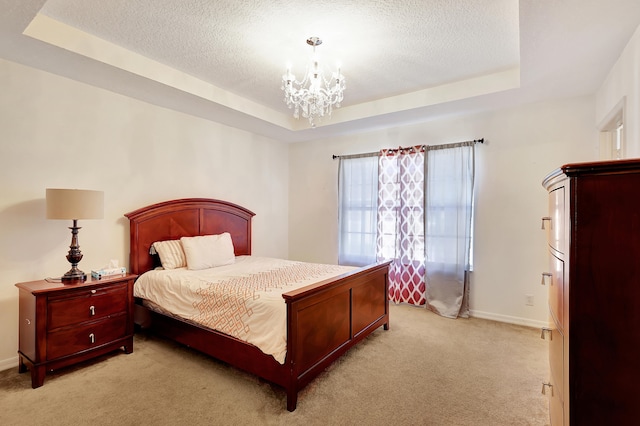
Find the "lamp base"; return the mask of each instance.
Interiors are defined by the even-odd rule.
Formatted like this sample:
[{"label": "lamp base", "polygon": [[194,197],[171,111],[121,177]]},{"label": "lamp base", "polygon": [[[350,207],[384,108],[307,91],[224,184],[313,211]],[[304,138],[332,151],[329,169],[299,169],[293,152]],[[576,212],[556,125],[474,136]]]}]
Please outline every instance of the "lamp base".
[{"label": "lamp base", "polygon": [[62,283],[67,284],[73,284],[82,282],[86,281],[87,277],[86,273],[76,268],[72,268],[71,270],[64,274],[61,278]]},{"label": "lamp base", "polygon": [[83,271],[79,270],[77,266],[83,256],[80,250],[78,242],[78,232],[81,228],[77,226],[77,220],[73,219],[73,224],[70,228],[72,232],[72,238],[69,252],[66,258],[71,264],[72,268],[60,278],[63,284],[73,284],[83,282],[87,279],[87,275]]}]

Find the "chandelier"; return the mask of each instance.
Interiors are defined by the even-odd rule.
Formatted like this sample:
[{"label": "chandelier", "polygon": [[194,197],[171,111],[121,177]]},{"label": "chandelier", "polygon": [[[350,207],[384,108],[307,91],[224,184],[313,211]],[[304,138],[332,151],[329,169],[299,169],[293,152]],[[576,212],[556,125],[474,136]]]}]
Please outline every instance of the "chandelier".
[{"label": "chandelier", "polygon": [[298,119],[301,111],[303,117],[308,119],[312,129],[326,114],[330,117],[334,104],[337,109],[344,98],[343,93],[345,86],[345,80],[339,68],[332,74],[330,79],[325,78],[316,55],[316,47],[323,43],[319,37],[309,37],[306,42],[313,47],[313,55],[304,78],[299,82],[288,68],[283,76],[281,88],[284,92],[284,101],[290,109],[294,109],[294,118]]}]

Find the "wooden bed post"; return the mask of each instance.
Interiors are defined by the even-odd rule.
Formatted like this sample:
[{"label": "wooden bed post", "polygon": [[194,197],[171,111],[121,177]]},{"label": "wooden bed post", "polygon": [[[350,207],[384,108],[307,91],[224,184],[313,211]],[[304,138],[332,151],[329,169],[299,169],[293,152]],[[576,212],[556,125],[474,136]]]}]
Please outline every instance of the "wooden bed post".
[{"label": "wooden bed post", "polygon": [[288,374],[287,383],[285,387],[287,399],[287,410],[291,412],[296,410],[297,403],[297,380],[296,357],[296,346],[298,337],[296,332],[297,326],[297,319],[290,300],[285,300],[287,308],[287,352],[285,361],[285,365],[287,365]]}]

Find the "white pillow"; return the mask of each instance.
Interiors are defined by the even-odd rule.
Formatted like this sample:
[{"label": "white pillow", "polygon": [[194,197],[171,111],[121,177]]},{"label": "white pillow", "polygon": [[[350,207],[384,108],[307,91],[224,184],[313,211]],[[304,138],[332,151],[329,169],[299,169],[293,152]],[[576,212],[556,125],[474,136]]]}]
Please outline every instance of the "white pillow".
[{"label": "white pillow", "polygon": [[182,237],[181,240],[186,257],[187,269],[194,270],[205,269],[234,263],[235,259],[233,243],[229,232],[221,234],[191,237]]},{"label": "white pillow", "polygon": [[180,240],[168,240],[153,243],[153,247],[160,258],[163,269],[173,269],[187,266],[186,257]]}]

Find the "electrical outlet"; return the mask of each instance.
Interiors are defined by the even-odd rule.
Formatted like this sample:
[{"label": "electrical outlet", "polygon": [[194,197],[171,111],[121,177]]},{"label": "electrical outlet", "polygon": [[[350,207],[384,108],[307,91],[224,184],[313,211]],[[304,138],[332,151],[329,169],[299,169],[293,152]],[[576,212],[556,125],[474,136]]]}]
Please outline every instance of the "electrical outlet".
[{"label": "electrical outlet", "polygon": [[534,296],[531,294],[526,294],[525,297],[525,304],[528,306],[534,306]]}]

